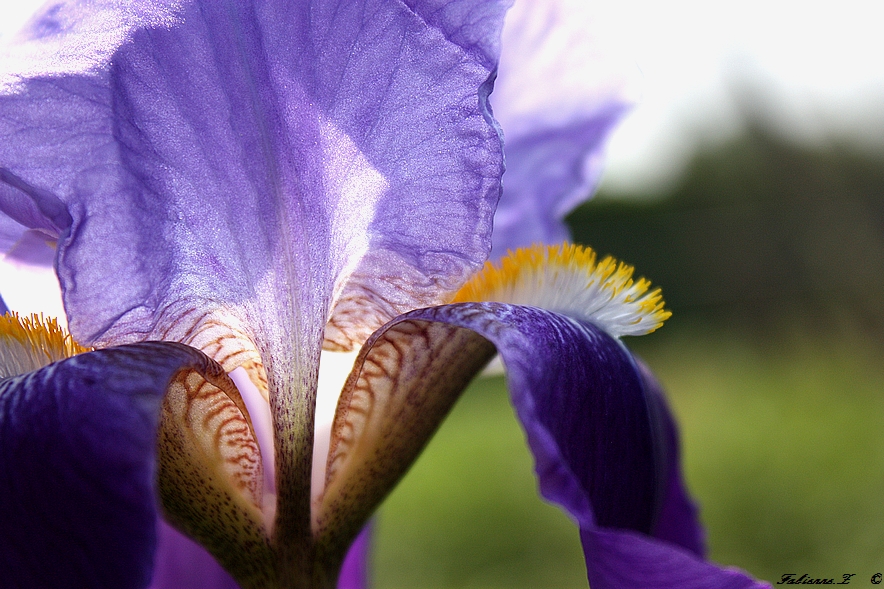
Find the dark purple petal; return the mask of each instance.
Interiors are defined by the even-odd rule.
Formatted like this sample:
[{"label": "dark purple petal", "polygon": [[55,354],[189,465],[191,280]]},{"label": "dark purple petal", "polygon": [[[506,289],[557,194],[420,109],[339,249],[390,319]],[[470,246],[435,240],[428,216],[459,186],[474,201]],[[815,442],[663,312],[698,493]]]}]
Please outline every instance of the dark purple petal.
[{"label": "dark purple petal", "polygon": [[681,481],[676,432],[672,418],[653,377],[637,364],[623,345],[594,326],[540,309],[492,303],[467,303],[414,311],[395,321],[435,321],[468,328],[492,341],[503,359],[515,408],[522,422],[535,459],[541,492],[546,498],[563,506],[577,521],[584,544],[590,585],[595,589],[723,587],[762,587],[743,573],[723,570],[698,558],[702,551],[702,534],[693,508]]},{"label": "dark purple petal", "polygon": [[665,465],[665,481],[661,506],[651,533],[653,537],[678,545],[701,557],[706,556],[705,533],[699,521],[698,508],[689,496],[685,487],[681,466],[680,445],[676,423],[659,383],[646,365],[638,360],[637,364],[643,380],[652,418],[659,428],[657,438],[661,442],[657,445],[663,449]]},{"label": "dark purple petal", "polygon": [[503,256],[507,250],[536,243],[556,243],[568,238],[563,218],[575,206],[590,197],[601,175],[604,145],[610,132],[634,102],[637,69],[616,46],[597,4],[580,0],[517,1],[506,19],[497,87],[491,101],[504,132],[507,167],[503,195],[496,213],[493,240],[495,257]]},{"label": "dark purple petal", "polygon": [[10,312],[4,300],[0,296],[0,315],[4,315]]},{"label": "dark purple petal", "polygon": [[659,542],[632,532],[600,529],[581,529],[581,537],[586,557],[589,583],[592,589],[756,589],[771,588],[769,584],[755,580],[738,569],[730,568],[724,569],[700,559],[695,555],[664,542]]},{"label": "dark purple petal", "polygon": [[510,390],[516,410],[525,428],[529,445],[534,453],[542,494],[548,499],[562,505],[584,526],[600,525],[632,529],[646,533],[650,530],[656,514],[659,483],[652,428],[642,383],[630,354],[620,343],[595,327],[540,309],[493,303],[468,303],[406,313],[404,318],[434,320],[469,328],[489,339],[497,348],[506,366]]},{"label": "dark purple petal", "polygon": [[120,589],[146,587],[150,577],[156,543],[155,446],[160,403],[168,383],[178,370],[193,367],[203,370],[211,363],[205,356],[186,346],[168,343],[145,343],[83,354],[0,384],[0,514],[0,563],[4,587],[27,589],[70,587]]},{"label": "dark purple petal", "polygon": [[156,564],[152,581],[147,589],[240,589],[239,585],[233,580],[205,549],[160,519],[158,533],[158,544],[155,560]]}]

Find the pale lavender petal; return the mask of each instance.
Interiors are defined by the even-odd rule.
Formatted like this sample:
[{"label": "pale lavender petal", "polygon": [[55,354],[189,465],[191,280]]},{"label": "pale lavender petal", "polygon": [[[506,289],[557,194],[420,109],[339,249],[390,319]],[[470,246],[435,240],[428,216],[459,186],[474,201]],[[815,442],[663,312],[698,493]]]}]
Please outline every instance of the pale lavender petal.
[{"label": "pale lavender petal", "polygon": [[[48,238],[43,232],[36,230],[25,230],[17,235],[17,240],[6,249],[6,259],[13,262],[33,266],[51,267],[54,262],[56,251],[53,246],[54,240]],[[0,242],[4,239],[0,236]]]},{"label": "pale lavender petal", "polygon": [[28,229],[11,218],[5,215],[0,215],[0,252],[4,253],[11,250],[21,238]]},{"label": "pale lavender petal", "polygon": [[207,358],[189,347],[168,343],[145,343],[83,354],[0,384],[0,527],[0,563],[4,587],[33,589],[69,587],[120,589],[145,587],[150,578],[156,541],[156,434],[161,398],[175,372],[192,366],[201,370],[210,365]]},{"label": "pale lavender petal", "polygon": [[158,545],[156,553],[154,575],[148,589],[240,589],[240,587],[224,570],[206,550],[189,538],[180,533],[161,519],[158,528]]},{"label": "pale lavender petal", "polygon": [[[5,209],[29,227],[46,217],[59,235],[57,266],[71,331],[81,343],[104,345],[151,339],[182,341],[213,353],[230,370],[249,361],[251,379],[268,388],[275,428],[288,434],[275,447],[288,466],[279,468],[279,521],[302,526],[310,501],[300,488],[305,483],[318,355],[325,337],[340,348],[350,346],[401,311],[441,301],[486,259],[502,170],[502,142],[486,108],[496,56],[483,35],[501,28],[506,1],[458,2],[455,10],[439,13],[431,3],[416,2],[414,9],[398,0],[289,2],[285,0],[68,1],[52,4],[27,28],[25,41],[0,60],[0,153]],[[283,540],[305,535],[279,524]],[[55,209],[56,200],[66,206],[69,222]]]},{"label": "pale lavender petal", "polygon": [[60,234],[59,270],[73,332],[83,341],[124,341],[161,333],[175,318],[162,315],[177,306],[223,307],[253,327],[260,347],[289,349],[293,337],[310,349],[338,294],[333,337],[344,346],[402,310],[439,301],[485,259],[502,166],[500,141],[485,106],[497,47],[485,39],[500,27],[505,2],[459,2],[443,12],[431,3],[416,2],[413,10],[394,0],[326,1],[309,3],[270,2],[66,3],[56,5],[31,26],[30,62],[23,81],[7,76],[0,101],[0,167],[6,170],[4,192],[7,215],[44,211],[53,198],[65,204],[71,216],[69,236],[57,214],[49,219]]},{"label": "pale lavender petal", "polygon": [[56,239],[69,228],[72,220],[63,202],[46,190],[32,186],[8,169],[0,168],[0,210],[25,228],[44,232],[49,239]]},{"label": "pale lavender petal", "polygon": [[604,161],[604,147],[610,131],[619,122],[626,110],[622,105],[612,105],[609,109],[560,129],[541,129],[529,136],[507,138],[506,145],[507,172],[504,177],[504,192],[495,216],[492,257],[500,257],[508,251],[538,243],[559,243],[571,239],[563,218],[581,202],[590,198],[601,175]]},{"label": "pale lavender petal", "polygon": [[507,16],[503,37],[499,77],[491,101],[505,136],[507,171],[504,177],[504,191],[496,214],[493,240],[495,256],[502,256],[507,250],[537,242],[554,243],[567,238],[567,232],[562,219],[576,205],[590,197],[601,175],[604,146],[610,132],[636,100],[637,70],[618,46],[604,20],[603,6],[581,0],[524,0],[517,2]]}]

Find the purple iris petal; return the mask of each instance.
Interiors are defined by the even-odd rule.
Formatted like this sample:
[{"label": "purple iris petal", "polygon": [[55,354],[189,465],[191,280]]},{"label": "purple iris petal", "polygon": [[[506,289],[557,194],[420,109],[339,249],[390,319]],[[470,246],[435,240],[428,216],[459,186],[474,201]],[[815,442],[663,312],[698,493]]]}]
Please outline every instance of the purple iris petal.
[{"label": "purple iris petal", "polygon": [[[0,246],[6,253],[5,260],[11,261],[15,263],[51,268],[55,258],[55,249],[49,244],[56,240],[47,237],[44,232],[37,230],[18,231],[21,226],[7,219],[1,219],[0,224]],[[12,231],[5,232],[3,225],[7,225]],[[9,239],[4,239],[7,234]],[[6,241],[6,246],[1,245]]]},{"label": "purple iris petal", "polygon": [[0,514],[0,563],[4,587],[27,589],[70,587],[120,589],[145,587],[150,578],[156,541],[155,448],[160,401],[174,373],[188,367],[205,368],[209,361],[193,349],[173,343],[145,343],[83,354],[0,384]]},{"label": "purple iris petal", "polygon": [[7,215],[25,228],[43,231],[48,237],[56,239],[71,226],[71,218],[64,204],[49,191],[32,186],[8,169],[0,168],[0,206]]},{"label": "purple iris petal", "polygon": [[657,428],[657,439],[661,440],[659,446],[664,449],[665,454],[661,457],[664,461],[665,477],[661,507],[651,533],[652,536],[681,546],[701,557],[706,555],[705,533],[699,522],[697,507],[688,494],[684,484],[681,466],[680,446],[676,424],[660,385],[646,365],[639,361],[637,365],[642,378],[652,418]]},{"label": "purple iris petal", "polygon": [[568,238],[563,218],[575,206],[590,197],[601,175],[604,145],[610,132],[634,103],[637,71],[609,37],[598,5],[581,0],[527,0],[517,2],[507,16],[503,36],[499,77],[491,101],[505,136],[507,171],[503,179],[504,191],[496,213],[493,239],[494,255],[498,257],[510,249],[537,243],[556,243]]},{"label": "purple iris petal", "polygon": [[618,530],[581,528],[581,537],[586,558],[589,582],[591,589],[770,589],[770,584],[754,580],[742,571],[732,568],[722,568],[701,560],[693,554],[673,545],[657,541],[633,532]]},{"label": "purple iris petal", "polygon": [[582,121],[576,121],[561,129],[540,129],[527,136],[506,137],[507,172],[504,177],[504,192],[495,216],[495,226],[493,238],[493,255],[499,257],[507,251],[537,243],[560,243],[569,239],[569,232],[562,219],[579,203],[590,198],[601,175],[603,160],[603,148],[610,132],[626,111],[626,106],[614,104]]},{"label": "purple iris petal", "polygon": [[497,347],[506,367],[513,403],[526,431],[529,445],[534,453],[542,494],[548,499],[562,505],[584,526],[604,525],[649,532],[656,515],[659,480],[651,423],[641,380],[627,350],[618,342],[597,328],[544,310],[496,303],[468,303],[409,313],[405,317],[430,319],[467,327],[486,337]]},{"label": "purple iris petal", "polygon": [[[496,57],[493,31],[499,28],[506,2],[414,2],[412,9],[398,1],[242,2],[214,1],[175,3],[70,3],[55,5],[30,27],[34,65],[20,81],[0,86],[0,166],[4,171],[0,208],[29,227],[36,225],[34,209],[50,219],[61,236],[58,267],[73,333],[84,342],[130,341],[163,328],[161,312],[175,304],[230,307],[255,330],[260,345],[288,350],[293,336],[311,349],[337,292],[340,305],[334,336],[344,344],[404,310],[437,302],[485,259],[502,164],[500,140],[484,103]],[[70,214],[69,233],[56,206],[60,201]]]},{"label": "purple iris petal", "polygon": [[513,401],[535,458],[541,493],[546,498],[563,506],[578,522],[584,544],[590,585],[595,588],[762,587],[741,572],[725,571],[700,559],[693,551],[703,550],[700,528],[679,476],[674,425],[657,388],[622,344],[594,326],[536,308],[490,303],[465,303],[415,311],[402,317],[453,324],[470,329],[491,340],[504,360]]}]

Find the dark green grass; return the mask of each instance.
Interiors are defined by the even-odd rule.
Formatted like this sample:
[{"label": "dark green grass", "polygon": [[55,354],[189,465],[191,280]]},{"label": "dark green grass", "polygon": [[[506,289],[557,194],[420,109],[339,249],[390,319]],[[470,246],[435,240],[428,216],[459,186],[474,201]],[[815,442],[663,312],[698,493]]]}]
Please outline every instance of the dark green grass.
[{"label": "dark green grass", "polygon": [[[884,569],[884,364],[879,346],[855,336],[826,339],[781,335],[761,346],[714,333],[676,339],[671,345],[658,347],[649,359],[668,388],[682,424],[687,476],[702,505],[713,559],[741,566],[764,578],[778,580],[785,572],[840,579],[842,573],[857,573],[856,585],[870,586],[871,575]],[[694,356],[691,363],[683,359],[688,352]]]},{"label": "dark green grass", "polygon": [[537,495],[531,460],[522,433],[510,405],[502,377],[479,380],[467,391],[421,458],[387,502],[378,517],[375,574],[378,588],[433,588],[454,587],[497,588],[523,587],[544,588],[585,586],[585,568],[575,526],[558,509],[542,502]]},{"label": "dark green grass", "polygon": [[[856,573],[855,586],[870,586],[871,574],[884,571],[884,376],[881,348],[853,335],[827,339],[777,335],[762,343],[733,333],[666,329],[635,345],[668,389],[682,428],[685,466],[689,485],[700,502],[714,561],[747,569],[759,577],[777,581],[784,572],[839,579],[842,573]],[[530,458],[500,377],[479,380],[468,390],[423,456],[386,503],[378,518],[374,574],[377,588],[552,588],[587,587],[577,531],[567,517],[538,498]]]}]

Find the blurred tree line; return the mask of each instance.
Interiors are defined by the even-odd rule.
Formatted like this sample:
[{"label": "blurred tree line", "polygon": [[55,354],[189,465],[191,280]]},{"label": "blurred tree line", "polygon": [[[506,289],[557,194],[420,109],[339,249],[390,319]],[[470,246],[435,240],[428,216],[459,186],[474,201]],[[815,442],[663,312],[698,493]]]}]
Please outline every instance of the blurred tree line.
[{"label": "blurred tree line", "polygon": [[815,330],[848,320],[868,332],[884,334],[884,155],[843,141],[816,146],[801,145],[783,138],[760,123],[748,123],[742,136],[719,146],[700,151],[687,168],[679,184],[665,195],[600,195],[573,212],[567,219],[575,240],[634,265],[638,273],[663,288],[664,298],[676,317],[721,320],[761,328],[788,318]]}]

